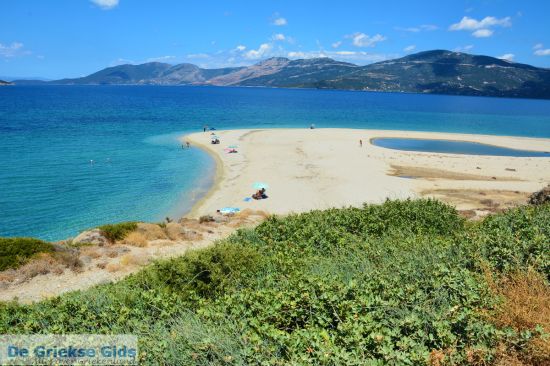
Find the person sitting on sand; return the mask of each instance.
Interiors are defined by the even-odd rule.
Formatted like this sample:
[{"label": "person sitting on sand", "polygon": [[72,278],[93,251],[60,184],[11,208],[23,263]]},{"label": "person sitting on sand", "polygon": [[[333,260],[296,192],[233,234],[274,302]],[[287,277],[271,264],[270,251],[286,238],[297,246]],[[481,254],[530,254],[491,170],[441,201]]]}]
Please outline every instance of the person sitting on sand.
[{"label": "person sitting on sand", "polygon": [[259,190],[254,194],[253,193],[252,198],[257,200],[264,199],[268,198],[268,197],[265,192],[266,192],[265,188],[263,188]]}]

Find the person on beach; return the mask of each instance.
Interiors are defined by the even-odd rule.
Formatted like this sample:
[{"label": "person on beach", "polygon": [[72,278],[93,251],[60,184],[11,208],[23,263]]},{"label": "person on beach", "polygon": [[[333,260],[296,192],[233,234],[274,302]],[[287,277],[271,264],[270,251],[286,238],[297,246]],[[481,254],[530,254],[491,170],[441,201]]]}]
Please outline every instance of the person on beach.
[{"label": "person on beach", "polygon": [[259,190],[254,194],[253,193],[252,198],[256,200],[265,199],[267,198],[266,192],[265,188],[263,188]]},{"label": "person on beach", "polygon": [[360,147],[364,146],[363,145],[362,139],[360,139],[359,142]]}]

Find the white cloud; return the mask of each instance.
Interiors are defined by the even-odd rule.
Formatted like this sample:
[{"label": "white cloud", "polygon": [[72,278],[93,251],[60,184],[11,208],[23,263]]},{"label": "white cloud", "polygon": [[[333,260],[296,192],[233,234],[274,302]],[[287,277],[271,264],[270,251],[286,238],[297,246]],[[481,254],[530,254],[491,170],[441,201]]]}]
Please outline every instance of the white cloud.
[{"label": "white cloud", "polygon": [[363,33],[356,33],[351,35],[347,36],[347,38],[352,38],[353,42],[353,45],[357,47],[375,47],[377,43],[381,42],[387,39],[386,37],[379,34],[377,34],[373,36],[372,37]]},{"label": "white cloud", "polygon": [[383,54],[370,53],[362,51],[348,51],[344,50],[340,51],[332,51],[318,50],[316,51],[292,51],[287,53],[286,57],[294,59],[307,59],[312,58],[327,57],[338,60],[361,64],[383,61],[392,58],[398,57],[398,55],[393,54],[389,55]]},{"label": "white cloud", "polygon": [[283,26],[287,25],[287,21],[286,19],[282,17],[279,17],[274,19],[272,24],[278,26]]},{"label": "white cloud", "polygon": [[477,38],[484,38],[489,37],[493,35],[493,30],[487,29],[480,29],[473,32],[472,35]]},{"label": "white cloud", "polygon": [[459,23],[452,24],[448,29],[452,31],[465,30],[474,30],[496,26],[509,27],[512,25],[510,17],[507,17],[499,19],[491,16],[488,16],[479,21],[473,18],[468,17],[464,16]]},{"label": "white cloud", "polygon": [[499,26],[502,27],[510,27],[512,24],[510,17],[499,18],[488,16],[480,20],[479,20],[465,16],[459,22],[451,25],[449,28],[450,31],[473,31],[472,34],[475,37],[479,38],[488,37],[492,36],[494,32],[491,28]]},{"label": "white cloud", "polygon": [[272,45],[268,43],[263,43],[265,44],[261,44],[258,50],[250,50],[244,54],[245,59],[250,59],[254,60],[255,59],[259,59],[263,57],[266,57],[272,49],[273,47]]},{"label": "white cloud", "polygon": [[400,27],[395,27],[396,30],[401,31],[416,33],[423,31],[434,31],[438,29],[439,28],[435,25],[428,24],[424,24],[416,27],[404,27],[406,28]]},{"label": "white cloud", "polygon": [[533,46],[534,51],[535,50],[543,48],[543,44],[541,43],[539,43]]},{"label": "white cloud", "polygon": [[534,53],[534,55],[539,56],[550,56],[550,49],[537,49]]},{"label": "white cloud", "polygon": [[162,56],[150,58],[147,59],[146,62],[167,62],[176,59],[176,56],[172,56],[166,55],[168,56]]},{"label": "white cloud", "polygon": [[91,0],[91,2],[103,9],[106,10],[107,10],[111,9],[115,7],[119,4],[119,0]]},{"label": "white cloud", "polygon": [[411,52],[415,50],[416,49],[416,45],[410,45],[406,47],[402,50],[405,52]]},{"label": "white cloud", "polygon": [[287,57],[292,58],[307,58],[307,57],[306,53],[299,51],[292,51],[287,53]]},{"label": "white cloud", "polygon": [[186,55],[186,58],[191,59],[205,59],[210,58],[210,55],[209,55],[205,53],[199,53],[195,54],[190,54]]},{"label": "white cloud", "polygon": [[280,33],[276,34],[275,33],[272,37],[272,40],[277,41],[284,41],[286,38],[284,34]]},{"label": "white cloud", "polygon": [[12,42],[11,44],[7,45],[1,44],[0,42],[0,57],[6,58],[10,58],[18,56],[31,54],[31,52],[24,49],[24,47],[23,43],[17,42]]},{"label": "white cloud", "polygon": [[333,45],[330,45],[334,48],[337,48],[341,46],[342,45],[342,41],[338,41],[331,44]]},{"label": "white cloud", "polygon": [[515,55],[511,53],[506,53],[508,54],[505,54],[497,57],[500,59],[512,62],[514,59]]},{"label": "white cloud", "polygon": [[452,51],[457,52],[467,52],[473,49],[475,47],[472,45],[467,45],[465,46],[459,46],[457,47]]},{"label": "white cloud", "polygon": [[238,45],[235,49],[235,51],[237,51],[241,52],[245,50],[246,48],[246,46],[242,45]]}]

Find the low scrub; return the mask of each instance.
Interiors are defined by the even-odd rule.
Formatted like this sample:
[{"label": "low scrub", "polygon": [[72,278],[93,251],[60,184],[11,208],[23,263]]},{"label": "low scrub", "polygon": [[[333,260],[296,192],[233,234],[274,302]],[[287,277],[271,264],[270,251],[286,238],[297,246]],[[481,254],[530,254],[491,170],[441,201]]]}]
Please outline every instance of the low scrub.
[{"label": "low scrub", "polygon": [[12,268],[17,268],[25,263],[34,256],[40,253],[49,253],[54,251],[54,248],[52,244],[33,238],[0,238],[0,271]]},{"label": "low scrub", "polygon": [[[465,222],[453,208],[434,200],[389,201],[381,205],[366,205],[362,208],[331,209],[284,217],[271,217],[254,229],[243,230],[207,249],[190,252],[179,258],[157,262],[122,281],[67,295],[32,305],[0,304],[0,333],[132,333],[139,335],[141,364],[230,365],[260,364],[271,365],[492,365],[515,361],[519,365],[536,365],[546,361],[548,277],[550,230],[550,206],[519,208],[489,217],[480,223]],[[533,304],[541,311],[527,310]]]},{"label": "low scrub", "polygon": [[119,240],[123,240],[128,234],[136,230],[138,226],[136,222],[122,222],[122,223],[103,225],[98,228],[102,233],[109,241],[113,243]]}]

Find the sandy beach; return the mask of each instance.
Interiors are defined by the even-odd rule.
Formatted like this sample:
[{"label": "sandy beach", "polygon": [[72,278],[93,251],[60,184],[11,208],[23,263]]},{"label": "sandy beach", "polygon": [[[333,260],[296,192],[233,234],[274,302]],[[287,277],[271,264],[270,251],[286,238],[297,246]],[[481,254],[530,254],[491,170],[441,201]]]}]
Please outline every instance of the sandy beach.
[{"label": "sandy beach", "polygon": [[[360,206],[364,203],[379,203],[388,198],[433,197],[449,202],[470,217],[481,217],[489,213],[524,203],[529,195],[550,183],[550,158],[528,158],[463,155],[400,151],[374,146],[369,141],[377,137],[401,137],[464,140],[520,149],[550,151],[550,140],[546,139],[418,132],[340,129],[271,129],[267,130],[247,130],[215,131],[222,143],[215,145],[210,144],[211,132],[197,133],[182,137],[182,142],[189,141],[192,147],[206,150],[216,160],[216,180],[208,194],[194,206],[188,217],[169,224],[163,229],[151,224],[140,224],[143,243],[138,246],[124,240],[110,246],[85,246],[76,254],[82,264],[75,272],[67,269],[58,272],[39,268],[52,265],[39,260],[10,273],[4,272],[0,279],[0,302],[15,299],[21,302],[32,302],[64,293],[118,280],[138,270],[152,261],[181,255],[190,250],[204,248],[229,235],[237,228],[256,225],[269,214],[285,214],[333,207]],[[268,183],[267,199],[258,200],[248,199],[255,191],[252,185],[256,182]],[[237,207],[245,212],[231,217],[216,214],[216,210],[224,207]],[[237,153],[227,153],[228,146],[236,146]],[[195,220],[204,215],[211,215],[210,221]]]},{"label": "sandy beach", "polygon": [[[365,203],[379,203],[388,198],[435,197],[454,204],[461,210],[489,210],[513,206],[524,202],[529,194],[547,185],[550,180],[550,159],[537,157],[504,157],[401,151],[371,145],[370,140],[379,137],[401,137],[468,141],[526,150],[550,151],[550,139],[444,133],[374,130],[336,129],[266,129],[217,131],[221,144],[210,144],[210,131],[197,133],[182,137],[182,141],[186,141],[209,152],[217,161],[217,179],[209,194],[197,204],[188,216],[193,217],[214,213],[222,207],[249,208],[275,214],[285,214],[332,207],[359,206]],[[244,201],[255,192],[252,186],[256,181],[269,184],[268,199]],[[237,145],[237,153],[226,153],[227,146]]]}]

